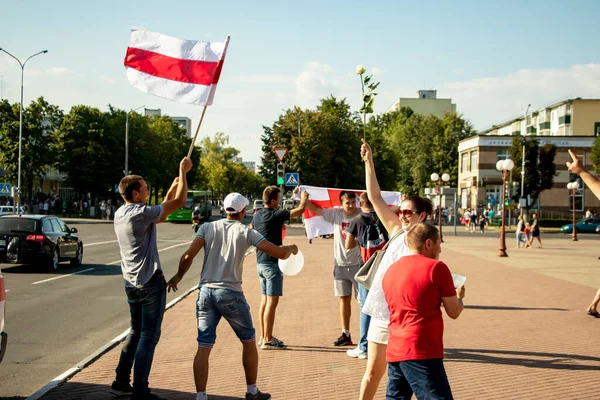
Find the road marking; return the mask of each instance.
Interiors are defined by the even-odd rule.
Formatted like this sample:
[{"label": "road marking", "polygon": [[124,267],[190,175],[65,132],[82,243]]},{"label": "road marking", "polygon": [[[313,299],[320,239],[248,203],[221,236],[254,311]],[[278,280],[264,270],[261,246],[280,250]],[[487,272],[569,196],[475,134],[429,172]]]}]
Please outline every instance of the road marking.
[{"label": "road marking", "polygon": [[84,248],[87,247],[106,244],[112,243],[116,243],[117,241],[118,240],[113,240],[111,241],[97,242],[86,244],[84,242]]},{"label": "road marking", "polygon": [[70,274],[58,276],[58,277],[51,278],[44,280],[33,282],[32,285],[36,285],[38,284],[47,282],[68,277],[70,276],[79,274],[90,271],[96,269],[94,268],[89,268],[84,270],[75,272]]},{"label": "road marking", "polygon": [[[173,248],[185,245],[192,243],[192,241],[187,241],[189,242],[186,242],[171,246],[166,248],[160,249],[157,251],[160,252],[165,251]],[[122,263],[120,258],[119,260],[111,262],[105,265],[114,265]]]}]

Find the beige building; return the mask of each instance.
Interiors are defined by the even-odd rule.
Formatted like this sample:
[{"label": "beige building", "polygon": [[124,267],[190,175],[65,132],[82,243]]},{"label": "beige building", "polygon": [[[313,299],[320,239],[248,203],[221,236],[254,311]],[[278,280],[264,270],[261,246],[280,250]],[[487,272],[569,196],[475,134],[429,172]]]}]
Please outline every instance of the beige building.
[{"label": "beige building", "polygon": [[396,111],[403,107],[409,107],[416,113],[424,115],[433,115],[441,118],[447,113],[456,113],[456,105],[452,103],[452,99],[437,99],[437,90],[419,90],[417,93],[417,98],[399,98],[388,110],[388,112]]},{"label": "beige building", "polygon": [[[576,179],[566,168],[566,162],[570,160],[568,149],[575,151],[584,162],[588,169],[593,170],[591,158],[591,150],[596,138],[600,133],[600,100],[576,98],[564,101],[530,113],[526,116],[516,118],[495,126],[474,137],[459,142],[459,203],[462,208],[487,207],[501,208],[502,185],[501,173],[496,170],[496,161],[509,158],[509,149],[512,145],[512,135],[537,136],[541,147],[550,143],[558,147],[555,160],[557,175],[554,179],[554,187],[541,193],[537,207],[548,217],[568,217],[572,209],[572,198],[566,187],[567,183]],[[600,213],[600,202],[589,190],[582,185],[575,197],[576,212],[583,213],[586,208],[596,209]],[[508,186],[512,196],[518,188],[519,176],[512,176],[513,184]]]}]

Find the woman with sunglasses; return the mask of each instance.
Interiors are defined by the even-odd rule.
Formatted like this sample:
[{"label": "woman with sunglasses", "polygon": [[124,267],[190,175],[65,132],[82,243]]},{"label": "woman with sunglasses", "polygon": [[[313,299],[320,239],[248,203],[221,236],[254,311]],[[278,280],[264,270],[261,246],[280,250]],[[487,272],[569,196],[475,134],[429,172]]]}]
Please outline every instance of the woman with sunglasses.
[{"label": "woman with sunglasses", "polygon": [[433,204],[428,200],[415,195],[402,200],[400,209],[396,215],[384,200],[376,176],[371,147],[363,140],[361,155],[365,162],[366,180],[367,193],[379,218],[393,240],[388,247],[376,273],[362,310],[366,314],[372,316],[367,337],[368,343],[368,364],[361,384],[360,395],[360,400],[370,400],[374,399],[379,383],[387,368],[386,354],[388,337],[389,312],[382,286],[383,277],[390,266],[402,257],[411,253],[405,240],[406,233],[397,234],[402,231],[406,232],[419,223],[425,221],[428,215],[433,215]]}]

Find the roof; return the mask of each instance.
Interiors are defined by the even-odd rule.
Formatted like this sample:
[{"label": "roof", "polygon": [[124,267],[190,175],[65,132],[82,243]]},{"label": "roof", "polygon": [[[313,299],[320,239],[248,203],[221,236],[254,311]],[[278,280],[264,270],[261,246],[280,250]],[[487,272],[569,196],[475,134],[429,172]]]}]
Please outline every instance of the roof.
[{"label": "roof", "polygon": [[44,218],[45,217],[50,217],[50,215],[34,214],[17,215],[11,214],[6,215],[0,216],[0,218],[21,218],[35,220],[40,220]]}]

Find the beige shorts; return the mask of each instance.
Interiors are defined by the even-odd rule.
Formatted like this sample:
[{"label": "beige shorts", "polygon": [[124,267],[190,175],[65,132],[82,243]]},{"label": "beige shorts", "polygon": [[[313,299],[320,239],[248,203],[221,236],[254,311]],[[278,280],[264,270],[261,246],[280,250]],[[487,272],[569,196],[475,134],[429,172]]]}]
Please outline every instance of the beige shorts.
[{"label": "beige shorts", "polygon": [[383,321],[375,318],[371,318],[367,336],[367,340],[374,343],[383,344],[387,345],[389,336],[388,325],[388,321]]}]

